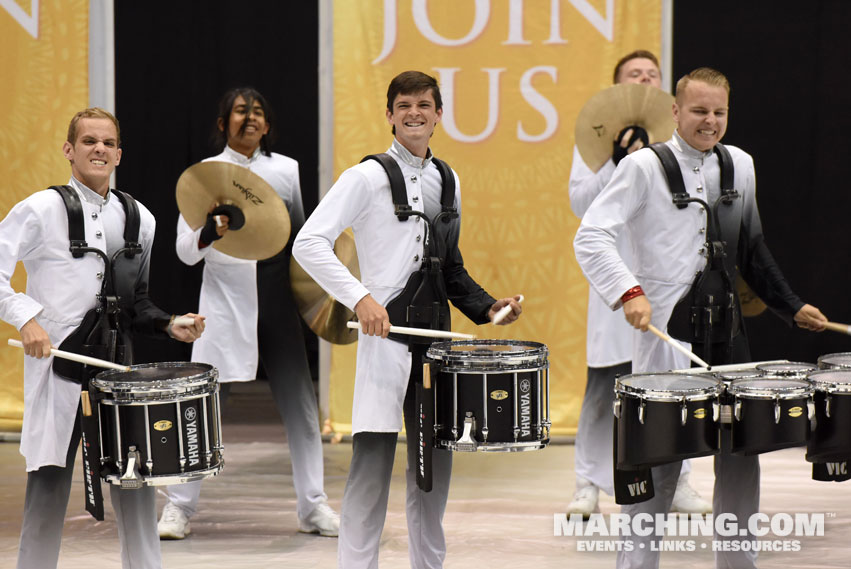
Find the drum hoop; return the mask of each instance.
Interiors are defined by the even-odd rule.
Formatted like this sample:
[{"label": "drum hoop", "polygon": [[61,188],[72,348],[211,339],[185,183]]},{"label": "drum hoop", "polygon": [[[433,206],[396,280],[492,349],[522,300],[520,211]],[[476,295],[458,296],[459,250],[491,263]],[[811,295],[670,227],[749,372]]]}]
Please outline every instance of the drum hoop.
[{"label": "drum hoop", "polygon": [[132,401],[144,402],[193,398],[215,392],[218,388],[218,372],[214,366],[205,363],[189,362],[162,362],[131,365],[131,371],[156,367],[177,369],[190,366],[205,367],[206,371],[185,377],[144,381],[111,380],[112,377],[128,373],[120,370],[107,370],[98,374],[89,384],[97,391],[112,395],[113,402]]},{"label": "drum hoop", "polygon": [[682,389],[660,389],[656,390],[625,384],[621,381],[631,377],[652,376],[667,375],[662,373],[648,373],[646,374],[630,374],[617,379],[615,389],[616,393],[628,395],[649,401],[674,402],[685,400],[687,401],[704,400],[719,396],[723,391],[723,383],[720,379],[705,375],[689,374],[668,374],[683,378],[691,378],[715,382],[711,386]]},{"label": "drum hoop", "polygon": [[[485,369],[509,369],[513,370],[518,367],[527,367],[531,366],[538,370],[547,366],[548,349],[546,345],[538,342],[514,340],[463,340],[448,342],[436,342],[429,347],[426,357],[434,362],[442,363],[448,367],[459,365],[463,367],[472,367],[478,364],[484,364]],[[453,351],[452,346],[521,346],[534,348],[514,351],[490,352],[477,353]]]},{"label": "drum hoop", "polygon": [[[790,362],[786,363],[757,364],[756,369],[761,371],[768,375],[788,377],[801,377],[817,369],[817,366],[811,363],[803,362]],[[795,366],[795,369],[771,369],[775,367],[784,367]]]},{"label": "drum hoop", "polygon": [[781,383],[785,382],[789,383],[800,382],[805,385],[790,385],[777,388],[769,387],[757,387],[749,388],[741,383],[753,381],[753,379],[747,379],[735,380],[727,386],[727,391],[732,395],[738,398],[745,399],[778,399],[782,400],[806,398],[810,397],[813,391],[813,385],[805,379],[791,378],[783,376],[779,377],[766,376],[757,379],[773,379]]},{"label": "drum hoop", "polygon": [[832,368],[828,369],[822,369],[808,375],[808,378],[811,382],[815,390],[830,393],[851,393],[851,381],[847,382],[823,381],[818,378],[821,376],[827,376],[839,372],[845,372],[851,374],[851,368]]},{"label": "drum hoop", "polygon": [[[817,358],[817,365],[820,370],[827,369],[851,369],[851,352],[841,352],[837,353],[825,354]],[[832,357],[848,357],[848,363],[832,363],[827,360]]]}]

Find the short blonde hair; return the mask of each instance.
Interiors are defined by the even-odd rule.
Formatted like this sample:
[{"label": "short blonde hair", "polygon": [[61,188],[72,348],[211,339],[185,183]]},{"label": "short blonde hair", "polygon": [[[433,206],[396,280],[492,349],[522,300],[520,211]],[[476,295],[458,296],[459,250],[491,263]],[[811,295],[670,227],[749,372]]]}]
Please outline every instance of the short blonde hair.
[{"label": "short blonde hair", "polygon": [[93,107],[77,112],[71,120],[69,124],[67,136],[67,141],[73,145],[76,141],[77,137],[77,126],[80,119],[87,118],[107,119],[112,121],[116,129],[117,139],[117,143],[120,147],[120,128],[119,123],[115,116],[109,112],[101,108]]},{"label": "short blonde hair", "polygon": [[690,81],[696,81],[702,82],[711,86],[724,87],[729,97],[730,91],[730,85],[728,79],[720,72],[714,69],[707,67],[701,67],[684,76],[677,82],[675,94],[678,103],[682,94]]}]

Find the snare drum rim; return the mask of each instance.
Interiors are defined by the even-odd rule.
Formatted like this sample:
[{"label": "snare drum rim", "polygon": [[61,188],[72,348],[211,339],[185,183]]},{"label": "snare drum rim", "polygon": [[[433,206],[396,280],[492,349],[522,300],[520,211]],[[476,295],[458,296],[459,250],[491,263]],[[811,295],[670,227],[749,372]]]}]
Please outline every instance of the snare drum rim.
[{"label": "snare drum rim", "polygon": [[[791,377],[795,378],[804,377],[809,373],[818,369],[816,365],[808,362],[787,362],[783,363],[769,363],[757,364],[756,369],[763,372],[764,375],[773,376]],[[778,367],[784,367],[788,369],[772,369]],[[794,367],[793,370],[788,368]]]},{"label": "snare drum rim", "polygon": [[[446,368],[455,367],[469,368],[484,364],[485,369],[507,369],[524,368],[541,369],[547,365],[548,350],[546,345],[538,342],[519,340],[508,340],[489,339],[485,340],[466,340],[432,343],[425,356],[434,362],[443,363]],[[510,351],[475,353],[464,351],[451,350],[453,346],[498,346],[522,346],[533,349]]]},{"label": "snare drum rim", "polygon": [[[784,376],[764,376],[760,378],[753,378],[733,380],[726,388],[728,393],[737,398],[744,399],[766,399],[773,400],[777,399],[781,400],[802,399],[810,397],[814,389],[813,384],[805,378],[796,378]],[[780,383],[788,383],[788,386],[783,386],[778,389],[765,387],[755,388],[749,388],[742,384],[756,380],[774,380]],[[799,382],[804,385],[790,385]]]},{"label": "snare drum rim", "polygon": [[834,374],[838,372],[843,372],[848,373],[851,377],[851,367],[847,368],[831,368],[818,370],[809,374],[807,378],[811,383],[815,391],[830,393],[851,393],[851,381],[847,382],[838,382],[824,381],[820,380],[820,376],[826,376]]},{"label": "snare drum rim", "polygon": [[[820,370],[847,369],[851,369],[851,352],[841,352],[837,353],[825,354],[817,358],[817,365]],[[845,357],[848,359],[848,363],[832,363],[826,360],[832,357]]]},{"label": "snare drum rim", "polygon": [[129,372],[118,370],[106,370],[98,374],[90,383],[95,391],[113,396],[104,398],[104,400],[136,402],[183,399],[202,395],[216,391],[218,386],[218,370],[210,364],[195,362],[162,362],[156,363],[137,364],[130,366],[131,371],[150,368],[172,368],[177,369],[191,366],[207,368],[204,372],[178,378],[147,381],[115,381],[110,378]]},{"label": "snare drum rim", "polygon": [[[652,372],[653,373],[641,373],[625,375],[616,379],[615,390],[616,394],[631,396],[648,401],[667,402],[696,401],[706,400],[717,397],[723,392],[723,382],[719,379],[708,375]],[[666,375],[715,382],[710,386],[690,389],[664,390],[653,390],[624,384],[623,381],[629,378],[639,377],[662,376]]]}]

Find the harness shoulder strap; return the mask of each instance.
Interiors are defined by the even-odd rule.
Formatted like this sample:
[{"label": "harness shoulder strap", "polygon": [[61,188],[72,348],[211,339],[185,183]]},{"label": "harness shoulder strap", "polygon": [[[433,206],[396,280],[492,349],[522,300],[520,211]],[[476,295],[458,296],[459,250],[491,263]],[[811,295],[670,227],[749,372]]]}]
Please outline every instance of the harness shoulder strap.
[{"label": "harness shoulder strap", "polygon": [[141,218],[138,206],[135,199],[129,194],[125,192],[113,189],[112,192],[121,202],[125,211],[125,222],[124,235],[126,253],[124,253],[127,258],[132,258],[137,254],[142,254],[142,248],[139,241],[140,225]]},{"label": "harness shoulder strap", "polygon": [[67,185],[53,186],[49,188],[58,192],[64,202],[68,219],[69,237],[70,244],[69,248],[71,253],[74,258],[81,258],[84,254],[83,249],[88,247],[85,237],[85,232],[84,219],[82,207],[79,197],[72,187]]},{"label": "harness shoulder strap", "polygon": [[657,142],[648,146],[656,155],[660,161],[667,180],[669,189],[672,195],[674,204],[680,209],[685,209],[688,205],[685,201],[690,197],[686,191],[680,168],[675,156],[665,143]]},{"label": "harness shoulder strap", "polygon": [[714,152],[718,155],[720,170],[721,194],[727,203],[730,199],[738,196],[738,192],[734,189],[734,167],[731,155],[724,145],[717,143],[714,148]]},{"label": "harness shoulder strap", "polygon": [[400,221],[406,221],[411,215],[412,209],[407,200],[407,193],[403,175],[400,167],[390,155],[386,153],[367,155],[360,161],[374,160],[378,162],[383,168],[387,174],[390,182],[391,192],[396,214]]},{"label": "harness shoulder strap", "polygon": [[451,169],[447,163],[433,156],[432,161],[436,166],[440,174],[442,182],[442,191],[441,200],[442,212],[450,215],[442,217],[447,223],[451,217],[457,217],[457,208],[454,207],[456,186],[455,179]]}]

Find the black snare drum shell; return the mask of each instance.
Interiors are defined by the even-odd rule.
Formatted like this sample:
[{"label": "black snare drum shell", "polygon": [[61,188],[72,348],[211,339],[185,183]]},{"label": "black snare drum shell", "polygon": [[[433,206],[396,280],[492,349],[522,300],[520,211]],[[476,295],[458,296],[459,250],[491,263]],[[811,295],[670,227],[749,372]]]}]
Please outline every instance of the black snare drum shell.
[{"label": "black snare drum shell", "polygon": [[[779,403],[781,409],[779,422],[775,422],[775,400],[737,397],[733,407],[734,414],[732,418],[731,433],[732,440],[731,452],[735,454],[752,455],[787,448],[806,445],[809,429],[807,398],[781,399]],[[740,419],[735,418],[735,407],[741,401]]]},{"label": "black snare drum shell", "polygon": [[687,415],[686,424],[682,425],[681,402],[645,401],[643,425],[639,420],[640,398],[621,393],[620,419],[616,421],[618,438],[617,461],[618,468],[629,469],[659,465],[686,459],[716,454],[719,450],[719,434],[718,423],[713,420],[713,398],[686,402]]},{"label": "black snare drum shell", "polygon": [[816,420],[807,442],[807,460],[814,462],[836,461],[845,460],[851,456],[851,393],[835,394],[830,394],[830,418],[826,412],[826,403],[827,395],[826,391],[816,390],[814,394],[815,414]]}]

